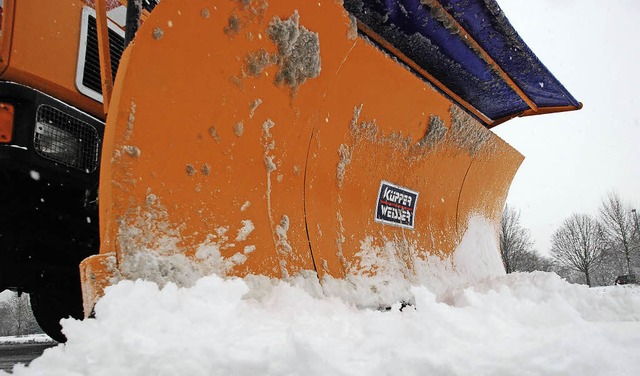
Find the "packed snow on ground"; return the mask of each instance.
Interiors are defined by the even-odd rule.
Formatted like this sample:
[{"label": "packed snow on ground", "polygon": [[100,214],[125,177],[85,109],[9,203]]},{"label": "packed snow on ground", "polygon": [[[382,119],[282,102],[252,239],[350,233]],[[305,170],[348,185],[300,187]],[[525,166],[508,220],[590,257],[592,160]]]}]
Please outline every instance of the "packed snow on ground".
[{"label": "packed snow on ground", "polygon": [[28,334],[30,335],[18,336],[0,336],[0,346],[4,344],[19,344],[42,343],[55,343],[55,341],[45,334]]},{"label": "packed snow on ground", "polygon": [[[569,284],[554,274],[538,272],[527,274],[496,275],[492,272],[471,282],[453,278],[448,289],[442,284],[436,288],[419,285],[412,288],[413,305],[402,309],[398,303],[386,311],[359,307],[340,295],[322,296],[322,286],[307,277],[284,282],[257,277],[223,279],[215,276],[200,279],[191,288],[180,288],[170,283],[161,288],[149,281],[123,281],[109,288],[105,297],[95,306],[96,318],[82,321],[63,320],[67,344],[48,349],[28,366],[18,365],[13,370],[15,375],[593,375],[636,374],[640,368],[640,296],[634,288],[589,289],[585,286]],[[442,260],[442,271],[452,266],[473,275],[471,259],[481,256],[472,250],[495,244],[477,227],[468,231],[452,260]],[[493,270],[492,261],[480,259],[478,265]]]},{"label": "packed snow on ground", "polygon": [[10,300],[13,295],[13,292],[8,290],[3,290],[5,291],[0,292],[0,302],[2,302]]}]

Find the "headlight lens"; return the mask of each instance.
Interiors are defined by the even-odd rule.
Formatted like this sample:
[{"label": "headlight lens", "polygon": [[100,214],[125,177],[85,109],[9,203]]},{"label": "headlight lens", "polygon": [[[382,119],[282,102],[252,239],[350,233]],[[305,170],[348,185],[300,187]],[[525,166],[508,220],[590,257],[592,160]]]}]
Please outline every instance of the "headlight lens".
[{"label": "headlight lens", "polygon": [[38,151],[54,161],[60,162],[66,165],[73,166],[77,165],[78,156],[81,148],[80,140],[76,139],[72,134],[53,125],[40,122],[37,122],[35,131],[36,135],[36,147]]},{"label": "headlight lens", "polygon": [[37,109],[34,137],[34,148],[40,156],[90,174],[97,169],[99,154],[99,140],[97,130],[91,125],[69,114],[48,105],[42,105]]}]

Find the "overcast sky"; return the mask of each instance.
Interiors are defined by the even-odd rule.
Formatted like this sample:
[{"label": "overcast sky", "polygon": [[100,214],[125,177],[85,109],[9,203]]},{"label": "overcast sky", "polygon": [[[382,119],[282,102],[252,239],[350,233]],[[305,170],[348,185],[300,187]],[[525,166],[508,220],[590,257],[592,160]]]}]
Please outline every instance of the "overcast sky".
[{"label": "overcast sky", "polygon": [[497,0],[519,34],[539,58],[584,107],[579,111],[515,119],[493,129],[497,134],[525,155],[525,160],[513,182],[507,203],[521,210],[523,225],[531,230],[538,250],[547,254],[551,247],[550,236],[572,212],[596,215],[602,198],[610,191],[614,190],[640,210],[640,165],[640,116],[636,110],[640,101],[635,95],[640,86],[640,55],[637,38],[640,34],[640,1],[634,0],[597,1],[593,0]]}]

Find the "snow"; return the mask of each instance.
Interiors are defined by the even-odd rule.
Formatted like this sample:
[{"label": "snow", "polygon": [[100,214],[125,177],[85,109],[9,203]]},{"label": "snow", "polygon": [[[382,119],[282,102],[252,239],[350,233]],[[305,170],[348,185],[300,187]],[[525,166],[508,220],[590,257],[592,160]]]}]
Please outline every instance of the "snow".
[{"label": "snow", "polygon": [[31,335],[19,336],[0,336],[0,345],[17,344],[47,343],[56,343],[55,341],[45,334],[29,334]]},{"label": "snow", "polygon": [[278,71],[276,77],[276,84],[285,83],[295,90],[309,78],[315,78],[320,74],[321,68],[321,63],[319,47],[319,38],[317,33],[308,30],[299,24],[299,15],[297,9],[292,16],[286,20],[282,20],[277,16],[272,19],[267,30],[267,32],[272,41],[276,44],[278,52]]},{"label": "snow", "polygon": [[414,287],[415,306],[402,309],[397,304],[388,311],[360,309],[334,298],[317,298],[300,284],[250,279],[222,279],[216,276],[203,278],[192,288],[182,289],[170,284],[161,289],[151,282],[125,280],[110,288],[96,308],[96,319],[82,321],[68,320],[62,321],[69,342],[47,350],[27,368],[20,365],[14,368],[14,375],[146,375],[151,374],[232,375],[387,375],[391,374],[480,375],[567,375],[634,374],[640,365],[637,353],[640,346],[640,297],[627,287],[605,292],[567,283],[555,275],[540,272],[489,278],[473,287],[459,288],[438,297],[425,287]]},{"label": "snow", "polygon": [[12,297],[14,293],[12,291],[6,290],[0,292],[0,302],[7,301]]},{"label": "snow", "polygon": [[[312,271],[282,282],[259,276],[222,278],[215,275],[199,279],[192,287],[182,288],[168,282],[162,289],[152,282],[124,280],[109,288],[95,308],[96,319],[62,321],[68,343],[48,349],[28,366],[18,365],[13,369],[14,375],[175,375],[392,375],[568,375],[636,374],[640,366],[640,286],[616,286],[595,289],[567,283],[555,274],[541,272],[505,275],[496,259],[497,247],[489,222],[477,218],[472,221],[458,249],[450,259],[427,259],[418,282],[406,288],[412,305],[403,308],[399,301],[387,309],[365,308],[344,296],[332,293],[330,279],[322,287]],[[393,251],[388,244],[381,248],[372,247],[365,239],[362,244],[362,262],[364,266]]]},{"label": "snow", "polygon": [[235,240],[236,241],[245,241],[247,238],[255,228],[254,223],[250,220],[243,220],[242,223],[243,223],[243,227],[239,230],[238,229],[238,234]]}]

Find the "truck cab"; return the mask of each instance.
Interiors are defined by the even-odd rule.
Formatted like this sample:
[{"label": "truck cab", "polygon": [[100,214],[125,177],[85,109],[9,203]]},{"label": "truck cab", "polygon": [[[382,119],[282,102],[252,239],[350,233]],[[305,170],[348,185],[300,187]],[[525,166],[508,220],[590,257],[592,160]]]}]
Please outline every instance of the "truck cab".
[{"label": "truck cab", "polygon": [[[103,112],[95,10],[92,1],[0,0],[0,206],[0,291],[8,289],[29,294],[35,316],[43,330],[56,340],[63,341],[64,337],[60,332],[59,319],[67,317],[83,317],[81,293],[78,266],[81,260],[98,252],[99,245],[97,196],[101,147],[105,117]],[[124,47],[123,14],[124,8],[116,1],[108,1],[109,37],[114,76]]]}]

